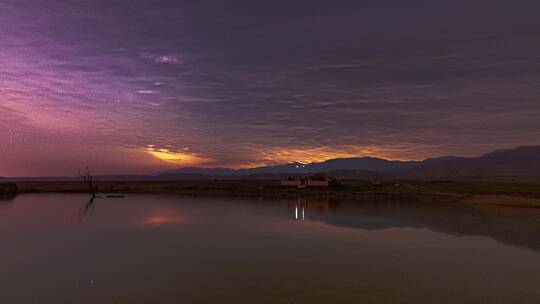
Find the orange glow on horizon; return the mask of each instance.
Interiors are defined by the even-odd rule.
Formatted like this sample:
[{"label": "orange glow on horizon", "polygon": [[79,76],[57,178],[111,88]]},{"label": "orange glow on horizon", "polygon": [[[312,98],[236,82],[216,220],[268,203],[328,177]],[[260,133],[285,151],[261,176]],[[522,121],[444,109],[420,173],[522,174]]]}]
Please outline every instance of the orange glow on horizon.
[{"label": "orange glow on horizon", "polygon": [[195,153],[191,153],[186,151],[175,151],[167,149],[161,148],[157,148],[149,144],[145,150],[145,152],[149,154],[155,158],[162,161],[170,163],[175,163],[185,165],[197,165],[203,163],[208,160],[200,156]]},{"label": "orange glow on horizon", "polygon": [[339,158],[366,157],[372,157],[390,160],[411,160],[395,157],[400,154],[400,147],[393,148],[370,146],[364,146],[360,147],[356,146],[345,146],[343,147],[325,147],[298,149],[291,149],[275,150],[267,152],[263,152],[263,156],[261,158],[265,160],[265,164],[273,164],[297,162],[304,164],[322,162],[332,159]]},{"label": "orange glow on horizon", "polygon": [[415,151],[411,147],[395,146],[382,147],[380,146],[347,146],[331,147],[327,146],[312,148],[293,148],[289,149],[281,148],[275,148],[263,149],[253,154],[254,159],[248,162],[238,163],[224,163],[215,160],[217,159],[203,157],[196,153],[192,152],[187,149],[183,150],[172,150],[151,145],[147,145],[144,151],[156,159],[166,163],[180,167],[196,166],[203,168],[225,167],[233,169],[246,169],[258,167],[292,163],[299,163],[306,164],[323,162],[332,159],[340,158],[371,157],[389,160],[394,160],[407,161],[420,159],[413,157],[405,157],[415,155]]}]

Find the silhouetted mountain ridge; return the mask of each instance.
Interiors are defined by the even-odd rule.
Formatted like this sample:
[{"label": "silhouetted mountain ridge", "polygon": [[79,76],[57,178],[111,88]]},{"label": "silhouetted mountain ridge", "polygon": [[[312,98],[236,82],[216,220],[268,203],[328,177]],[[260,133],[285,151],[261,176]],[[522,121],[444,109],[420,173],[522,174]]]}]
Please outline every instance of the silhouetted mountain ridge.
[{"label": "silhouetted mountain ridge", "polygon": [[427,159],[423,161],[402,161],[388,160],[370,157],[354,158],[342,158],[332,159],[322,162],[306,164],[296,163],[236,170],[219,168],[214,169],[202,168],[184,168],[168,173],[173,174],[199,173],[217,176],[244,176],[267,174],[298,174],[331,173],[345,177],[396,178],[415,179],[455,178],[513,176],[540,176],[540,146],[523,146],[513,149],[497,150],[478,157],[466,157],[446,156]]},{"label": "silhouetted mountain ridge", "polygon": [[[298,175],[318,173],[324,173],[339,179],[364,179],[368,180],[383,179],[447,179],[513,177],[540,177],[540,146],[523,146],[513,149],[497,150],[478,157],[464,157],[446,156],[427,159],[423,161],[397,161],[369,157],[355,158],[340,158],[308,164],[294,163],[245,169],[188,167],[155,175],[118,175],[96,176],[100,180],[128,181],[139,180],[181,180],[240,179],[244,180],[255,179],[281,179],[291,175]],[[5,178],[0,177],[0,181],[45,180],[79,180],[79,177],[27,177]]]},{"label": "silhouetted mountain ridge", "polygon": [[455,157],[434,161],[424,162],[419,165],[400,174],[400,178],[426,179],[445,178],[484,177],[511,176],[540,176],[540,146],[523,146],[513,149],[499,150],[491,152],[479,157],[466,158],[464,157]]},{"label": "silhouetted mountain ridge", "polygon": [[220,176],[225,175],[237,175],[239,176],[257,174],[299,174],[327,172],[332,171],[355,170],[368,171],[379,174],[393,174],[401,172],[408,169],[411,169],[421,163],[416,161],[398,161],[367,157],[361,158],[343,158],[331,159],[326,161],[307,164],[297,163],[298,162],[273,166],[267,166],[245,169],[238,169],[238,170],[219,168],[193,168],[195,167],[183,168],[165,173],[168,174],[192,174],[196,173]]}]

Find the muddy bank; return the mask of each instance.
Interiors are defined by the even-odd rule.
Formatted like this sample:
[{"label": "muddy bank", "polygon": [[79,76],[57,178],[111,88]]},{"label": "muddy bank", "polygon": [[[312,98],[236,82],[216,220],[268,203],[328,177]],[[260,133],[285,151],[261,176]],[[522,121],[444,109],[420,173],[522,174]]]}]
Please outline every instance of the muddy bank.
[{"label": "muddy bank", "polygon": [[18,188],[17,184],[13,183],[0,183],[0,200],[10,200],[14,198],[17,194],[18,192]]},{"label": "muddy bank", "polygon": [[[516,207],[540,207],[540,185],[525,183],[475,182],[432,181],[428,182],[395,181],[383,182],[359,181],[342,181],[340,187],[298,189],[293,187],[282,187],[279,181],[229,181],[214,180],[210,181],[110,181],[98,182],[98,189],[100,193],[118,193],[125,194],[134,193],[177,194],[195,196],[260,197],[318,197],[341,198],[360,203],[396,201],[405,202],[448,203],[494,205]],[[52,182],[17,182],[18,193],[43,193],[47,192],[66,193],[83,193],[89,191],[84,183],[74,181],[60,182],[56,181]]]}]

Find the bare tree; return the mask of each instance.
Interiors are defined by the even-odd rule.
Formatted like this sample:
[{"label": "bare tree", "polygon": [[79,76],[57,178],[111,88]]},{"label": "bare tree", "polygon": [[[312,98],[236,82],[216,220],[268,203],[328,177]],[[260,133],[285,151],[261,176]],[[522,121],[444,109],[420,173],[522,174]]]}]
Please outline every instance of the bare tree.
[{"label": "bare tree", "polygon": [[94,203],[95,198],[97,197],[96,194],[98,192],[98,188],[97,183],[92,175],[90,170],[87,165],[85,171],[78,170],[78,175],[82,180],[87,187],[89,192],[93,196],[89,200],[79,211],[76,216],[77,222],[81,222],[85,219],[88,214],[93,212],[95,206]]},{"label": "bare tree", "polygon": [[90,194],[92,195],[91,202],[96,198],[96,194],[98,190],[98,187],[96,182],[90,171],[90,170],[87,165],[85,172],[81,172],[79,169],[78,174],[79,176],[83,181],[86,185]]}]

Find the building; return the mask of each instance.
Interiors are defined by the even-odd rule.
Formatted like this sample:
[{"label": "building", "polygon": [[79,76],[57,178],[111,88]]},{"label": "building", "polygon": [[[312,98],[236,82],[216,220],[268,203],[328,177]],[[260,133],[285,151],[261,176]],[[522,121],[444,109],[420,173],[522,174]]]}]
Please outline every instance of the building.
[{"label": "building", "polygon": [[329,187],[335,180],[325,175],[321,174],[317,174],[309,176],[290,176],[285,180],[281,181],[281,186],[292,187],[302,188],[311,187]]}]

